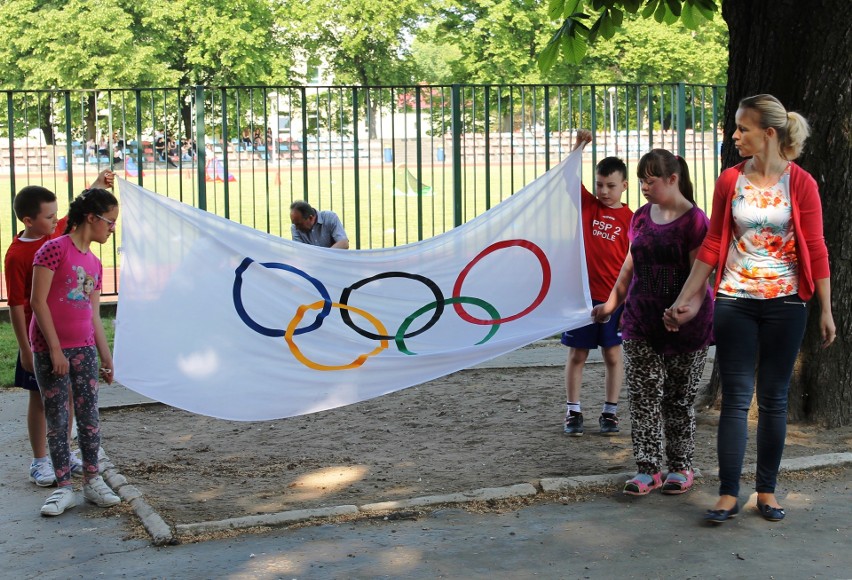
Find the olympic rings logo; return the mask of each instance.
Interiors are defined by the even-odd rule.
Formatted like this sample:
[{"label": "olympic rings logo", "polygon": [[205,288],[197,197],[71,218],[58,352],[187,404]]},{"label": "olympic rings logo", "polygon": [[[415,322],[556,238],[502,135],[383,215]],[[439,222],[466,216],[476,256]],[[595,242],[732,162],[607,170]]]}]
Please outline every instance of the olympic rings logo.
[{"label": "olympic rings logo", "polygon": [[[247,256],[236,269],[233,290],[233,301],[237,314],[248,327],[263,336],[284,338],[295,358],[309,368],[326,371],[349,370],[360,367],[371,357],[387,349],[392,339],[399,352],[408,355],[417,355],[406,344],[406,340],[427,332],[442,318],[446,305],[452,305],[454,311],[464,321],[476,325],[490,326],[489,332],[475,345],[484,344],[494,337],[502,324],[522,318],[537,308],[547,295],[551,284],[551,267],[545,254],[539,246],[527,240],[514,239],[497,242],[484,249],[463,268],[454,283],[451,297],[445,297],[439,286],[432,280],[422,275],[399,271],[391,271],[364,278],[345,288],[335,303],[326,288],[321,282],[304,271],[290,265],[276,262],[256,263],[262,267],[287,272],[302,278],[316,289],[320,300],[299,306],[286,328],[273,328],[261,325],[248,314],[242,298],[243,278],[246,271],[255,261]],[[513,314],[503,317],[493,305],[483,299],[462,295],[462,289],[469,273],[483,258],[497,251],[517,246],[531,252],[539,262],[542,278],[539,292],[528,306]],[[372,282],[391,278],[409,279],[423,284],[434,296],[434,300],[407,316],[392,335],[382,322],[372,314],[349,304],[352,294]],[[361,336],[379,342],[373,350],[359,355],[351,362],[340,365],[323,365],[303,355],[294,337],[319,329],[333,308],[339,309],[344,324]],[[478,318],[467,312],[465,304],[480,307],[490,318]],[[372,331],[361,327],[352,320],[351,312],[359,315],[372,325]],[[410,330],[413,323],[430,311],[432,315],[416,330]],[[310,310],[318,312],[307,326],[300,325]]]}]

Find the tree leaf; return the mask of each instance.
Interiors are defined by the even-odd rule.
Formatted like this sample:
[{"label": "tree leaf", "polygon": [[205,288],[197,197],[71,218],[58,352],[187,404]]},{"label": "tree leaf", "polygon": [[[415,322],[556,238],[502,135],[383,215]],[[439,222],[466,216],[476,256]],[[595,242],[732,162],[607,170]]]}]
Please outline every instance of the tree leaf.
[{"label": "tree leaf", "polygon": [[669,11],[676,16],[680,18],[681,12],[681,7],[682,3],[681,0],[665,0]]},{"label": "tree leaf", "polygon": [[558,19],[563,12],[563,8],[568,4],[562,0],[549,0],[548,7],[548,17],[554,20]]},{"label": "tree leaf", "polygon": [[539,54],[538,59],[538,66],[541,72],[545,73],[552,68],[556,61],[559,53],[561,41],[560,36],[560,32],[556,32],[550,40],[543,50]]},{"label": "tree leaf", "polygon": [[576,64],[581,62],[586,53],[588,46],[585,40],[580,35],[575,35],[572,37],[567,37],[563,38],[562,47],[562,53],[564,58],[569,62]]},{"label": "tree leaf", "polygon": [[663,23],[667,9],[666,5],[665,0],[660,0],[654,13],[654,19],[659,23]]},{"label": "tree leaf", "polygon": [[658,5],[658,0],[649,0],[645,7],[642,11],[641,16],[644,18],[649,18],[654,15]]},{"label": "tree leaf", "polygon": [[605,39],[610,39],[614,36],[615,32],[615,26],[612,20],[609,10],[608,10],[601,14],[600,23],[600,35]]}]

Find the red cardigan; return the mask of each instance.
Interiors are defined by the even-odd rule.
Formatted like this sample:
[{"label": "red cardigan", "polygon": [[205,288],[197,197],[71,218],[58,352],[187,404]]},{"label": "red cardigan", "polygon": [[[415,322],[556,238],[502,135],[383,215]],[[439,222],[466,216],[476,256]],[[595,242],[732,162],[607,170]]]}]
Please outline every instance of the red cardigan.
[{"label": "red cardigan", "polygon": [[[810,174],[795,163],[790,164],[790,194],[793,225],[797,249],[799,280],[798,294],[805,302],[813,296],[815,287],[814,281],[830,277],[828,253],[823,234],[822,209],[817,184]],[[744,166],[745,161],[722,172],[715,186],[709,230],[697,256],[698,260],[716,268],[714,294],[718,290],[725,268],[732,232],[732,198],[734,194],[736,181]]]}]

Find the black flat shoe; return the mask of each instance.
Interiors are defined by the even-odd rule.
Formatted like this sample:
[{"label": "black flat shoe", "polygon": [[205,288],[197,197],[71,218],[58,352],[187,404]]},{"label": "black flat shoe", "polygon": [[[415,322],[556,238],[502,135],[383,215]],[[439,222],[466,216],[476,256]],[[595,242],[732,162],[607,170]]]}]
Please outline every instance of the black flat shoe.
[{"label": "black flat shoe", "polygon": [[775,522],[783,520],[786,514],[783,508],[778,507],[774,507],[758,502],[757,503],[757,508],[763,518],[768,521]]},{"label": "black flat shoe", "polygon": [[739,506],[737,502],[732,509],[726,510],[723,509],[707,510],[703,517],[705,521],[711,524],[717,525],[737,516],[739,512]]}]

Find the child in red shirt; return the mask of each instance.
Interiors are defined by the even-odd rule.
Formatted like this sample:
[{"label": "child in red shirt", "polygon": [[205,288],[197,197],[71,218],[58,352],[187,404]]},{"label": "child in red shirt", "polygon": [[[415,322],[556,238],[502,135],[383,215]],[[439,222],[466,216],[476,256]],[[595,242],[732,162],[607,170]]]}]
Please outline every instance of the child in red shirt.
[{"label": "child in red shirt", "polygon": [[[582,186],[581,201],[585,248],[591,298],[595,306],[606,301],[617,278],[629,247],[627,233],[633,213],[629,208],[621,203],[621,198],[628,185],[626,165],[617,157],[606,157],[597,164],[594,196]],[[567,401],[563,430],[569,436],[582,436],[584,429],[580,397],[583,370],[590,350],[601,346],[605,365],[605,401],[599,421],[600,434],[613,436],[619,432],[617,406],[624,374],[619,327],[621,308],[605,323],[593,323],[584,327],[563,332],[562,343],[569,347],[565,369]],[[592,139],[590,131],[579,131],[575,148],[582,147]]]}]

